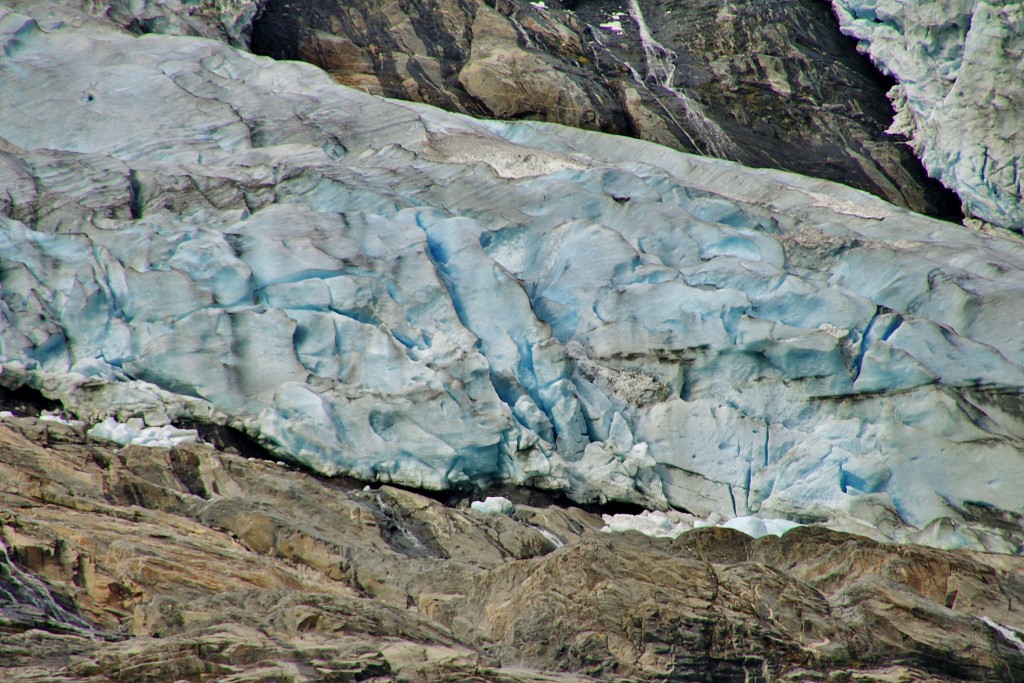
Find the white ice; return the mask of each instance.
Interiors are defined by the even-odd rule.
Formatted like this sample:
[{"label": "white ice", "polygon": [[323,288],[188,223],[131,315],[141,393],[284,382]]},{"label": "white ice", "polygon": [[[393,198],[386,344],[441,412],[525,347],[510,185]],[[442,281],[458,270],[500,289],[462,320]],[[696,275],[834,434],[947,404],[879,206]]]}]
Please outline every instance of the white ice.
[{"label": "white ice", "polygon": [[168,425],[157,427],[144,427],[137,423],[133,424],[121,423],[111,417],[93,426],[88,430],[87,435],[97,439],[112,441],[122,445],[137,445],[141,446],[170,448],[185,443],[195,443],[199,441],[198,432],[194,430],[179,429]]},{"label": "white ice", "polygon": [[68,419],[59,413],[53,412],[43,411],[38,418],[42,421],[55,422],[75,427],[84,426],[85,422],[78,420]]},{"label": "white ice", "polygon": [[1024,651],[1024,642],[1017,632],[1004,625],[998,623],[986,616],[984,616],[980,619],[995,630],[1008,641],[1015,645],[1019,649]]},{"label": "white ice", "polygon": [[471,509],[486,514],[496,514],[511,515],[514,511],[514,504],[506,498],[502,497],[491,497],[487,497],[482,501],[473,501],[471,504]]},{"label": "white ice", "polygon": [[637,531],[649,536],[675,538],[682,534],[695,528],[712,527],[729,528],[743,533],[754,538],[758,538],[768,535],[781,536],[788,531],[803,525],[785,519],[761,518],[750,516],[736,517],[722,522],[716,515],[704,520],[688,514],[675,511],[645,511],[637,515],[625,514],[606,514],[602,516],[605,522],[603,532],[614,532]]}]

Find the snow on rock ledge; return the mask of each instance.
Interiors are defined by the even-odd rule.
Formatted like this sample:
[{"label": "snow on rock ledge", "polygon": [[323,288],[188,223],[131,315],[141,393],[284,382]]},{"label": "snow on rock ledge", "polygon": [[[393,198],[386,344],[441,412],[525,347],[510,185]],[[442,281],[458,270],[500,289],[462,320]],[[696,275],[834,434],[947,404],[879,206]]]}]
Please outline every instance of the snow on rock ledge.
[{"label": "snow on rock ledge", "polygon": [[707,515],[862,520],[889,537],[945,517],[1011,544],[1024,509],[1017,487],[1024,478],[1024,322],[1024,245],[1016,239],[987,236],[912,214],[840,185],[681,154],[642,142],[535,123],[485,123],[345,89],[308,64],[271,62],[204,39],[128,35],[96,23],[48,17],[45,32],[28,16],[0,9],[0,91],[21,95],[0,112],[0,340],[0,385],[32,384],[94,423],[108,414],[157,426],[192,417],[242,429],[284,457],[322,472],[435,489],[513,483],[563,490],[578,501],[619,500]]},{"label": "snow on rock ledge", "polygon": [[900,83],[890,95],[898,112],[891,132],[906,134],[929,173],[962,197],[965,213],[995,225],[1019,231],[1024,230],[1024,128],[1020,114],[1024,107],[1024,5],[1015,0],[832,0],[843,32],[858,39],[876,64]]}]

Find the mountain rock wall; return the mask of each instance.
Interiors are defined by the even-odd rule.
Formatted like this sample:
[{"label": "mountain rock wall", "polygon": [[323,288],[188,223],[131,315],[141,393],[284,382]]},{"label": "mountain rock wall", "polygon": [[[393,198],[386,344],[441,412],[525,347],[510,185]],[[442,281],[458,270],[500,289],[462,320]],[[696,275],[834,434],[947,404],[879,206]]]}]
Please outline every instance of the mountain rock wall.
[{"label": "mountain rock wall", "polygon": [[0,492],[0,655],[5,683],[159,683],[188,680],[252,683],[340,680],[535,683],[692,680],[792,682],[841,678],[940,682],[1017,680],[1024,674],[1021,625],[1024,621],[1024,558],[890,545],[814,527],[755,540],[727,529],[697,529],[674,540],[600,531],[602,519],[581,509],[553,506],[540,497],[518,498],[509,516],[449,507],[425,496],[387,486],[365,489],[351,481],[322,479],[251,456],[251,449],[224,451],[201,445],[167,448],[119,447],[85,438],[82,427],[28,417],[0,417],[0,476],[7,485]]},{"label": "mountain rock wall", "polygon": [[751,166],[780,168],[849,184],[920,212],[947,215],[958,209],[936,183],[929,181],[912,153],[898,138],[884,134],[892,114],[881,82],[872,68],[835,29],[835,19],[820,2],[763,0],[744,2],[614,2],[606,1],[532,3],[509,0],[443,0],[427,4],[392,2],[269,2],[256,24],[251,45],[256,52],[278,58],[306,60],[325,69],[340,82],[377,94],[431,104],[448,110],[501,119],[533,119],[643,138],[679,149],[737,161]]}]

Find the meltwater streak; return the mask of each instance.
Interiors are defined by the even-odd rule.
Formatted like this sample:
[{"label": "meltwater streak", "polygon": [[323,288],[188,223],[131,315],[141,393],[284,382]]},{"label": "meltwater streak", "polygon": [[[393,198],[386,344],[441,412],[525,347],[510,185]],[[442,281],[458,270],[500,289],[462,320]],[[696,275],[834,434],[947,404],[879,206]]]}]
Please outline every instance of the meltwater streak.
[{"label": "meltwater streak", "polygon": [[74,614],[56,602],[46,584],[38,578],[22,569],[10,558],[6,545],[0,541],[0,621],[21,623],[53,632],[71,633],[95,640],[101,636],[94,627],[82,618]]},{"label": "meltwater streak", "polygon": [[[629,0],[629,13],[637,27],[642,47],[645,54],[647,78],[655,81],[657,85],[673,94],[681,104],[686,116],[686,121],[699,135],[705,151],[716,157],[726,159],[735,159],[737,150],[718,124],[707,118],[699,104],[691,99],[683,92],[675,88],[673,82],[676,68],[674,61],[676,55],[653,37],[637,0]],[[688,138],[695,148],[701,148],[687,133]],[[684,127],[677,123],[681,129]]]}]

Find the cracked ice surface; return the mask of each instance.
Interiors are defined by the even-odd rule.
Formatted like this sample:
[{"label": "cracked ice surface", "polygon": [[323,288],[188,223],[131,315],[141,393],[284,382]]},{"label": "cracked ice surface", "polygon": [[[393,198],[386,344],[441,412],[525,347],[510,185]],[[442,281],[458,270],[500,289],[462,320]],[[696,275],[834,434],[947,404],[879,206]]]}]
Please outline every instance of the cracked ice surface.
[{"label": "cracked ice surface", "polygon": [[[1018,485],[1024,478],[1024,315],[1024,243],[917,216],[841,185],[690,156],[642,142],[536,123],[486,123],[347,90],[308,64],[276,63],[200,39],[127,35],[94,23],[49,16],[41,25],[11,11],[0,16],[0,91],[21,93],[16,106],[0,108],[0,238],[0,382],[34,384],[91,422],[138,417],[154,427],[191,417],[241,428],[286,458],[322,472],[431,488],[517,483],[563,490],[577,500],[621,500],[709,515],[862,520],[887,536],[949,516],[957,526],[1022,514]],[[1012,550],[1016,542],[1005,525],[970,532],[975,546]]]},{"label": "cracked ice surface", "polygon": [[1019,113],[1024,109],[1024,5],[1014,0],[832,0],[843,32],[858,39],[875,64],[900,83],[890,94],[898,113],[891,130],[905,135],[930,174],[960,195],[967,214],[1002,227],[1024,231],[1024,126]]}]

